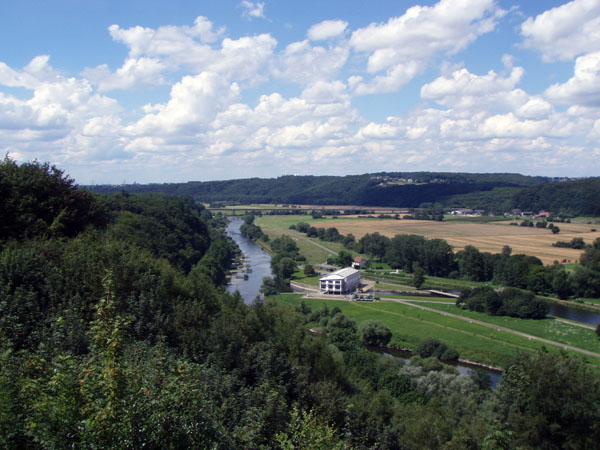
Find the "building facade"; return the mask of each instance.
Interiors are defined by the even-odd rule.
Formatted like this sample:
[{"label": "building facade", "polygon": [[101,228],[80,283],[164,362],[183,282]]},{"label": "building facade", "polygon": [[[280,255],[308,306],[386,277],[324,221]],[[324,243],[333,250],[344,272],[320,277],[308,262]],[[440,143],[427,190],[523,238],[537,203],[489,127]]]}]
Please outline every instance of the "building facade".
[{"label": "building facade", "polygon": [[353,292],[360,284],[360,271],[352,268],[348,267],[329,274],[319,280],[320,282],[320,288],[321,292],[329,294],[345,294]]}]

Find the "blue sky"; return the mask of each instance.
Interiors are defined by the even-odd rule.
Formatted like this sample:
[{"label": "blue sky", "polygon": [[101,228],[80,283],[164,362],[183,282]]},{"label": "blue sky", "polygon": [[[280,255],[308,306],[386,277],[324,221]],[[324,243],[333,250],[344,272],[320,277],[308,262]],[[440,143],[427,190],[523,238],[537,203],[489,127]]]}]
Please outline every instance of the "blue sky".
[{"label": "blue sky", "polygon": [[599,176],[600,163],[600,0],[546,1],[475,0],[399,1],[193,1],[21,0],[0,5],[0,148],[16,161],[46,160],[65,170],[79,183],[168,182],[278,176],[284,174],[350,174],[384,171],[514,172],[552,176]]}]

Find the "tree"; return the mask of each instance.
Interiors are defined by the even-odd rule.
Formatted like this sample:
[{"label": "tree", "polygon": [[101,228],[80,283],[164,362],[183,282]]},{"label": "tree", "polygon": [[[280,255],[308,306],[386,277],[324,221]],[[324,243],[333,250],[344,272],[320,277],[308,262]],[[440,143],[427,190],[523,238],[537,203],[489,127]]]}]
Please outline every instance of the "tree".
[{"label": "tree", "polygon": [[597,406],[600,401],[600,379],[580,359],[572,357],[565,353],[557,354],[541,351],[532,355],[523,353],[517,356],[507,367],[499,384],[498,391],[503,409],[504,420],[510,430],[514,431],[517,443],[514,447],[541,448],[594,448],[600,440],[600,411]]},{"label": "tree", "polygon": [[307,277],[315,276],[317,274],[314,268],[311,264],[305,264],[304,269],[304,275]]},{"label": "tree", "polygon": [[459,356],[458,352],[456,350],[449,347],[444,343],[434,338],[425,338],[420,341],[415,351],[416,354],[423,358],[435,357],[443,361],[450,361],[457,360]]},{"label": "tree", "polygon": [[388,344],[392,336],[392,333],[388,326],[381,321],[377,320],[369,320],[360,324],[359,331],[361,338],[363,344],[369,346],[383,346]]},{"label": "tree", "polygon": [[371,234],[367,234],[361,238],[359,242],[362,250],[361,253],[365,253],[373,257],[377,258],[381,260],[385,255],[390,242],[389,238],[382,235],[377,232]]},{"label": "tree", "polygon": [[282,280],[286,280],[289,279],[296,269],[296,264],[294,260],[288,257],[282,257],[279,261],[274,267],[274,271],[277,277]]},{"label": "tree", "polygon": [[343,267],[347,267],[352,265],[353,259],[352,254],[347,251],[343,250],[340,250],[336,259],[335,260],[339,266]]},{"label": "tree", "polygon": [[413,279],[412,279],[414,287],[417,289],[421,288],[425,281],[425,272],[422,267],[418,264],[416,264],[415,267],[413,274]]},{"label": "tree", "polygon": [[105,226],[107,218],[105,212],[88,190],[79,189],[63,171],[47,163],[31,162],[18,165],[7,156],[0,164],[0,243],[4,240],[15,239],[19,240],[41,236],[73,237],[84,230],[88,225]]}]

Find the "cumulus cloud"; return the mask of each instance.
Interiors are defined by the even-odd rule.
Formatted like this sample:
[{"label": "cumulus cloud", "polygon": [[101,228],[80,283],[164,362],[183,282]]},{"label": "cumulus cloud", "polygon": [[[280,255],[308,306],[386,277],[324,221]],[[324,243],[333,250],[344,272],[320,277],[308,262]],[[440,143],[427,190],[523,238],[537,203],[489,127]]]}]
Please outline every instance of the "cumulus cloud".
[{"label": "cumulus cloud", "polygon": [[92,68],[83,69],[82,75],[93,83],[98,84],[98,91],[108,91],[116,89],[126,89],[137,86],[153,86],[162,85],[167,83],[161,74],[166,67],[161,61],[156,58],[150,58],[142,57],[140,58],[130,58],[126,59],[121,67],[116,72],[112,73],[106,64]]},{"label": "cumulus cloud", "polygon": [[270,65],[269,61],[277,44],[276,40],[268,34],[241,37],[237,39],[223,38],[224,28],[214,29],[212,22],[199,15],[192,26],[162,26],[155,29],[137,26],[124,29],[115,24],[108,28],[113,39],[126,45],[129,49],[129,55],[120,68],[113,72],[105,65],[85,69],[81,74],[97,85],[100,91],[162,85],[168,83],[164,74],[185,70],[199,73],[205,71],[220,73],[223,77],[254,81],[263,79],[269,71]]},{"label": "cumulus cloud", "polygon": [[514,89],[524,74],[524,70],[520,67],[514,67],[506,77],[491,71],[484,75],[476,75],[463,68],[448,75],[441,76],[421,88],[421,98],[432,100],[439,104],[456,109],[476,109],[481,110],[500,106],[507,107],[515,104],[524,104],[527,100],[527,96],[523,91]]},{"label": "cumulus cloud", "polygon": [[521,25],[521,33],[524,39],[523,44],[526,48],[533,48],[538,50],[542,53],[543,61],[570,60],[579,55],[600,50],[600,0],[575,0],[558,7],[553,8],[533,18],[529,18]]},{"label": "cumulus cloud", "polygon": [[249,19],[260,18],[265,18],[264,10],[265,4],[264,2],[252,2],[247,0],[243,0],[240,4],[240,6],[243,10],[242,16]]},{"label": "cumulus cloud", "polygon": [[195,76],[186,76],[172,87],[169,101],[165,104],[155,105],[149,109],[157,111],[149,113],[134,124],[126,128],[126,132],[133,136],[148,136],[171,137],[176,139],[181,135],[192,135],[202,132],[219,111],[234,101],[239,95],[239,86],[235,83],[230,83],[214,72],[203,72]]},{"label": "cumulus cloud", "polygon": [[551,100],[557,103],[600,107],[600,52],[596,52],[584,56],[578,57],[575,64],[574,76],[565,83],[552,85],[545,91],[545,95]]},{"label": "cumulus cloud", "polygon": [[[78,147],[77,138],[93,131],[98,140],[110,140],[112,153],[119,153],[123,147],[118,144],[118,132],[121,122],[119,118],[121,111],[114,99],[94,93],[91,85],[87,80],[61,76],[51,67],[47,56],[37,56],[21,71],[8,67],[5,63],[0,63],[0,84],[24,88],[31,92],[30,97],[20,98],[0,93],[0,139],[3,143],[3,148],[23,159],[31,159],[27,156],[32,154],[39,158],[58,162],[67,160],[75,155],[93,155],[98,147],[93,143],[88,143],[82,147]],[[112,123],[110,129],[101,130],[97,124],[108,121]]]},{"label": "cumulus cloud", "polygon": [[320,46],[312,46],[308,40],[290,43],[279,56],[276,67],[273,70],[273,74],[277,77],[303,84],[307,84],[316,80],[329,80],[336,76],[340,70],[345,64],[349,56],[349,50],[347,46],[343,45],[338,45],[327,48]]},{"label": "cumulus cloud", "polygon": [[493,0],[442,0],[433,6],[416,6],[409,8],[403,16],[391,18],[387,23],[373,24],[353,32],[350,43],[355,51],[369,53],[367,71],[371,74],[386,73],[377,76],[371,81],[360,80],[355,84],[356,94],[364,94],[382,92],[392,92],[397,90],[425,69],[432,59],[443,52],[453,54],[463,50],[479,36],[493,30],[499,17],[505,12],[497,7]]},{"label": "cumulus cloud", "polygon": [[342,20],[327,20],[314,25],[308,30],[308,38],[313,41],[324,40],[339,36],[343,34],[347,27],[348,23]]}]

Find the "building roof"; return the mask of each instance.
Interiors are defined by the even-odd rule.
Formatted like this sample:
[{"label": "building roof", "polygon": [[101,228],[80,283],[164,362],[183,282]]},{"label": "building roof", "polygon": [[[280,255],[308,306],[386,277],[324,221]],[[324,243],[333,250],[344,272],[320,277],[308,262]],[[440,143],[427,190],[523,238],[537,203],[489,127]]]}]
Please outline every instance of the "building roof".
[{"label": "building roof", "polygon": [[327,275],[324,277],[320,278],[320,280],[329,279],[338,279],[345,278],[356,273],[360,273],[360,271],[350,267],[348,267],[339,270]]},{"label": "building roof", "polygon": [[365,261],[368,260],[362,256],[357,256],[354,258],[354,262],[358,262]]}]

